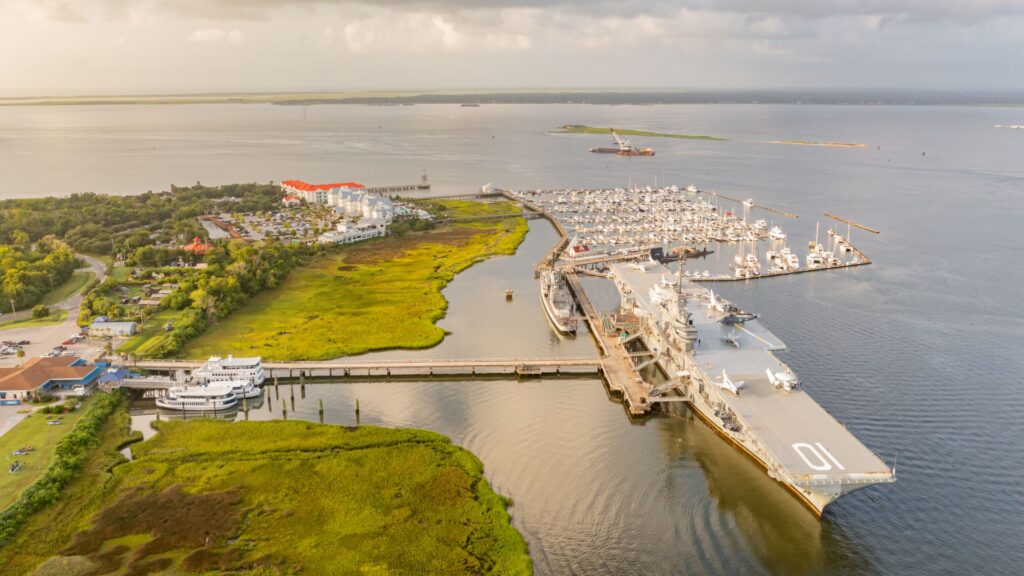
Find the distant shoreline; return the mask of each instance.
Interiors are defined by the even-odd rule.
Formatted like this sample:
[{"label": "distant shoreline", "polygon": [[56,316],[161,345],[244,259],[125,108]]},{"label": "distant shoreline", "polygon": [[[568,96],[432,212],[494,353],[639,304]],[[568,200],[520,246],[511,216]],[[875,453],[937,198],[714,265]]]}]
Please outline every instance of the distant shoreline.
[{"label": "distant shoreline", "polygon": [[234,104],[312,105],[319,104],[405,105],[422,104],[570,104],[619,105],[725,104],[855,105],[893,105],[1024,107],[1024,93],[1003,92],[885,91],[814,90],[678,91],[665,90],[639,91],[595,90],[465,90],[458,91],[340,90],[336,91],[322,91],[141,95],[94,95],[58,97],[53,96],[0,98],[0,107],[29,106],[132,105]]},{"label": "distant shoreline", "polygon": [[825,147],[846,148],[863,148],[867,145],[860,143],[836,142],[828,141],[824,142],[795,140],[774,140],[769,143],[776,144]]},{"label": "distant shoreline", "polygon": [[[687,139],[700,140],[726,141],[726,138],[704,135],[666,133],[629,129],[615,128],[616,134],[623,136],[635,136],[657,138]],[[583,125],[570,125],[562,125],[560,128],[551,132],[553,134],[610,134],[613,128],[595,127]]]}]

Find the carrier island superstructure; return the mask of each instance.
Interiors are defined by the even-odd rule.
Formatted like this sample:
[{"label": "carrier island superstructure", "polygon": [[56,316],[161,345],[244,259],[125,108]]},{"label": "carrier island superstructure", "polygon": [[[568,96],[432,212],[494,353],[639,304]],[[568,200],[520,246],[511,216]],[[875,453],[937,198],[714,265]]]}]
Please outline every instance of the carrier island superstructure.
[{"label": "carrier island superstructure", "polygon": [[610,264],[610,275],[621,295],[621,313],[634,332],[620,332],[619,341],[640,340],[669,381],[650,390],[649,402],[656,403],[666,391],[685,401],[707,423],[764,467],[770,477],[785,485],[819,516],[832,501],[861,487],[894,481],[895,475],[885,463],[801,389],[797,376],[772,353],[786,347],[752,315],[715,296],[713,291],[672,272],[661,263]]}]

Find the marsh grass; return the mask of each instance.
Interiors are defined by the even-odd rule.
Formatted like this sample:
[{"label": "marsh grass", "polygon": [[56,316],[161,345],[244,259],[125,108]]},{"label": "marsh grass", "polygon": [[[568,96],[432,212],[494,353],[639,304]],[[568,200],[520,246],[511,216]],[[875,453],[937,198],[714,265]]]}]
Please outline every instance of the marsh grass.
[{"label": "marsh grass", "polygon": [[[391,348],[420,349],[440,344],[445,334],[435,323],[444,317],[448,305],[440,291],[462,270],[493,255],[513,255],[529,229],[522,217],[503,220],[456,222],[425,232],[410,232],[400,237],[389,237],[341,248],[307,266],[294,270],[279,288],[259,294],[246,305],[187,345],[180,356],[196,358],[228,354],[261,356],[266,360],[321,360]],[[448,201],[442,203],[447,216],[454,218],[508,213],[512,205],[506,202],[491,203]]]},{"label": "marsh grass", "polygon": [[[133,447],[133,462],[115,468],[114,477],[101,488],[102,503],[85,522],[74,522],[77,530],[52,550],[110,568],[96,573],[129,573],[151,565],[175,574],[182,569],[195,572],[343,574],[531,574],[532,567],[523,538],[510,524],[506,500],[492,491],[483,476],[480,461],[439,434],[424,431],[361,427],[356,429],[294,421],[228,422],[200,420],[160,422],[157,436]],[[68,560],[52,559],[47,562],[58,565]],[[47,558],[33,555],[36,565]]]}]

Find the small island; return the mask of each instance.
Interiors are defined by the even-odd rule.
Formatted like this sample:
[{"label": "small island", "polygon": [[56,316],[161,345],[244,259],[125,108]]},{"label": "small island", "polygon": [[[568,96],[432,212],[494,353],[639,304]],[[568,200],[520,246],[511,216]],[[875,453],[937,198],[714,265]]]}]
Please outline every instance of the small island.
[{"label": "small island", "polygon": [[829,141],[820,142],[816,141],[795,140],[773,140],[771,144],[797,145],[802,146],[834,147],[839,148],[862,148],[867,145],[860,143],[839,142]]},{"label": "small island", "polygon": [[[630,129],[614,128],[615,133],[621,136],[632,136],[662,138],[685,139],[700,140],[725,141],[728,139],[706,135],[698,135],[666,133]],[[566,124],[551,133],[558,134],[612,134],[613,127],[593,127],[584,125]]]}]

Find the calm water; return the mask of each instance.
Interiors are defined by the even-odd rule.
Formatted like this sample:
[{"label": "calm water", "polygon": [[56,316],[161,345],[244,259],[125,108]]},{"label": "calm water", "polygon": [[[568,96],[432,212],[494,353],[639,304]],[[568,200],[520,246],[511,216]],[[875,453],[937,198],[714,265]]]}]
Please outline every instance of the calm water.
[{"label": "calm water", "polygon": [[[1020,108],[765,106],[485,106],[473,109],[439,105],[407,107],[318,106],[306,108],[259,106],[0,108],[0,195],[5,197],[93,191],[129,193],[193,182],[350,179],[375,184],[414,182],[426,169],[437,193],[469,192],[488,181],[507,188],[624,185],[630,181],[692,183],[801,214],[799,221],[783,222],[795,247],[811,237],[822,210],[849,216],[883,231],[878,237],[854,230],[853,239],[876,263],[860,269],[719,286],[725,295],[756,312],[791,348],[782,356],[801,376],[811,394],[889,463],[898,452],[898,483],[860,491],[837,502],[819,523],[753,465],[683,411],[631,424],[596,380],[500,381],[343,384],[296,387],[294,417],[316,419],[317,400],[323,397],[329,422],[354,423],[353,400],[360,399],[363,423],[432,428],[479,454],[496,489],[514,499],[514,522],[527,536],[540,574],[845,573],[886,574],[1017,573],[1024,558],[1024,423],[1023,353],[1024,315],[1016,294],[1024,281],[1019,232],[1024,211],[1024,132],[991,128],[1024,121]],[[529,270],[555,236],[549,226],[536,221],[519,254],[474,266],[445,290],[452,305],[441,325],[452,334],[436,349],[384,356],[586,356],[594,353],[587,338],[559,339],[546,327]],[[659,153],[653,158],[612,158],[585,153],[603,137],[544,134],[566,122],[719,135],[730,142],[647,140]],[[769,145],[773,139],[856,141],[869,145],[861,150]],[[281,396],[250,415],[255,419],[278,415],[290,389],[280,388]],[[516,291],[513,303],[503,301],[508,286]]]}]

